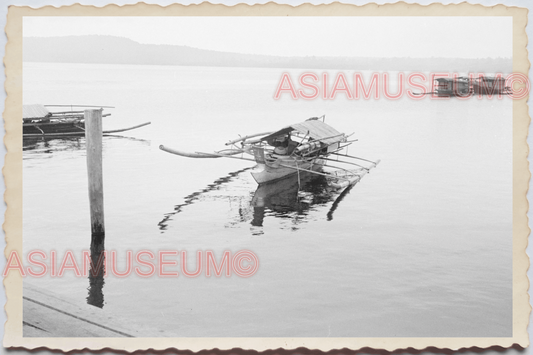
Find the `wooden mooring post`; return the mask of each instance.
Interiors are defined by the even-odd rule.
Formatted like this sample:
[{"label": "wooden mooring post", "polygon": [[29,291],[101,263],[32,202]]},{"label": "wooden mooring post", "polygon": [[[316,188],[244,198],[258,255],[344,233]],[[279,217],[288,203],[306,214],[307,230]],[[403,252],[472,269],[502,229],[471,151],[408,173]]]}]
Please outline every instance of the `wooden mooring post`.
[{"label": "wooden mooring post", "polygon": [[104,250],[105,233],[104,220],[103,191],[102,160],[102,109],[92,109],[84,111],[86,144],[87,154],[87,163],[90,207],[91,227],[91,252],[98,255]]}]

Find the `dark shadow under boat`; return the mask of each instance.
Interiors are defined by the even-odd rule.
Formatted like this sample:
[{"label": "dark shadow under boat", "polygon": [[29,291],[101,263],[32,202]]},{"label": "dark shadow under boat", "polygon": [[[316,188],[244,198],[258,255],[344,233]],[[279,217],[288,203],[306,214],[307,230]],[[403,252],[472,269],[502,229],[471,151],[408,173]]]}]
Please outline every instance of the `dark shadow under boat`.
[{"label": "dark shadow under boat", "polygon": [[[338,208],[340,203],[356,184],[341,188],[332,186],[326,177],[304,172],[273,182],[259,185],[254,193],[250,192],[240,196],[233,196],[232,200],[242,200],[241,204],[234,204],[228,208],[237,209],[234,219],[227,224],[232,226],[249,222],[253,236],[263,234],[263,224],[265,219],[272,218],[290,219],[293,231],[299,229],[298,225],[310,221],[308,216],[311,211],[324,210],[328,221],[333,220],[333,214]],[[201,197],[219,189],[222,184],[238,184],[237,179],[240,174],[249,171],[250,167],[229,174],[216,180],[203,189],[185,197],[185,202],[174,207],[174,211],[167,213],[158,225],[162,233],[168,230],[170,223],[178,213],[183,213],[185,207],[204,201]]]},{"label": "dark shadow under boat", "polygon": [[333,202],[332,208],[327,211],[328,220],[331,220],[334,212],[340,202],[353,186],[352,184],[346,188],[338,188],[331,185],[326,177],[303,172],[298,176],[294,175],[279,181],[267,184],[260,185],[255,192],[251,202],[254,211],[253,215],[252,226],[257,227],[262,227],[265,217],[286,218],[291,218],[296,223],[307,221],[306,217],[311,210],[326,209],[329,203]]}]

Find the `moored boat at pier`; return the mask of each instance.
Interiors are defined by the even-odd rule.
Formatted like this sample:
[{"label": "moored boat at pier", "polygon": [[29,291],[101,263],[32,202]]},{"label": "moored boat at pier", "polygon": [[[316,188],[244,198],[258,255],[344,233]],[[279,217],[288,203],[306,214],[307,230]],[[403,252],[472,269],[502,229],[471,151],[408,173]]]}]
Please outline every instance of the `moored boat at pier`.
[{"label": "moored boat at pier", "polygon": [[[35,104],[23,105],[23,137],[43,137],[68,136],[85,135],[85,126],[84,111],[80,110],[60,111],[50,111],[46,105]],[[103,130],[104,134],[123,132],[150,124],[150,122],[146,122],[132,127],[110,130]],[[102,114],[102,117],[110,116],[110,113]],[[80,107],[91,107],[89,106],[77,106]]]}]

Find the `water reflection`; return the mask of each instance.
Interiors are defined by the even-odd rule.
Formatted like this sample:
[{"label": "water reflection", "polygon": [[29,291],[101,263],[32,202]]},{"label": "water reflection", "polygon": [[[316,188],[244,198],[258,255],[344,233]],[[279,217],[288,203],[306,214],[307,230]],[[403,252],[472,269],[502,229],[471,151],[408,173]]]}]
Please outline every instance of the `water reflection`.
[{"label": "water reflection", "polygon": [[103,252],[103,247],[101,248],[91,246],[91,261],[89,273],[89,280],[88,295],[86,299],[88,304],[101,308],[103,308],[104,304],[104,298],[103,289],[105,282],[104,278],[105,270],[105,255]]},{"label": "water reflection", "polygon": [[330,221],[333,219],[333,214],[334,212],[338,207],[340,203],[351,190],[355,185],[354,183],[343,190],[335,200],[332,205],[327,214],[327,220]]},{"label": "water reflection", "polygon": [[[23,137],[23,146],[24,158],[35,158],[40,156],[40,154],[50,154],[62,151],[77,151],[86,149],[85,140],[85,136],[66,136],[64,137]],[[118,135],[106,134],[103,140],[104,145],[108,141],[117,139],[134,141],[146,145],[150,145],[150,141],[142,139]]]},{"label": "water reflection", "polygon": [[27,153],[53,153],[54,151],[67,150],[78,150],[85,149],[85,137],[74,137],[56,138],[34,137],[23,137],[23,151]]},{"label": "water reflection", "polygon": [[298,230],[300,224],[309,221],[309,215],[311,211],[319,211],[327,208],[328,204],[333,201],[333,203],[327,214],[327,219],[332,221],[334,212],[346,194],[350,191],[351,187],[340,190],[329,185],[325,177],[303,172],[299,177],[295,175],[271,184],[260,185],[255,192],[250,204],[253,209],[253,219],[251,220],[252,230],[252,234],[257,235],[263,234],[263,223],[265,219],[270,217],[287,219],[291,220],[290,229],[294,230]]},{"label": "water reflection", "polygon": [[[249,189],[249,185],[242,183],[242,178],[238,179],[240,174],[251,168],[247,168],[229,174],[216,180],[205,188],[187,196],[184,203],[175,206],[174,211],[167,214],[158,224],[162,233],[168,229],[170,223],[177,214],[184,212],[184,208],[198,203],[202,204],[202,210],[212,209],[218,211],[220,216],[225,215],[234,216],[225,221],[225,228],[235,228],[248,223],[252,235],[260,235],[264,233],[263,226],[266,219],[276,219],[283,224],[279,227],[283,229],[299,230],[301,223],[308,223],[311,219],[309,215],[313,212],[326,211],[326,219],[330,221],[341,202],[350,191],[353,185],[343,189],[332,187],[324,176],[304,172],[275,182],[258,186],[255,192]],[[221,185],[225,185],[225,193],[221,193]],[[218,205],[225,203],[223,207]]]},{"label": "water reflection", "polygon": [[167,230],[168,226],[168,222],[171,221],[173,216],[181,212],[184,207],[192,204],[198,201],[202,194],[205,194],[214,190],[217,190],[221,185],[226,184],[232,181],[240,174],[251,169],[252,168],[246,168],[228,174],[227,176],[220,178],[216,180],[205,188],[199,191],[193,193],[185,197],[185,202],[174,207],[174,211],[166,214],[164,218],[158,224],[160,230],[163,231]]},{"label": "water reflection", "polygon": [[262,226],[263,218],[261,217],[265,212],[269,215],[276,217],[286,217],[290,215],[297,216],[305,216],[313,205],[324,205],[334,199],[333,189],[328,184],[325,177],[308,174],[301,174],[300,179],[295,175],[276,182],[259,186],[255,192],[251,204],[254,209],[254,219],[251,225],[258,226]]}]

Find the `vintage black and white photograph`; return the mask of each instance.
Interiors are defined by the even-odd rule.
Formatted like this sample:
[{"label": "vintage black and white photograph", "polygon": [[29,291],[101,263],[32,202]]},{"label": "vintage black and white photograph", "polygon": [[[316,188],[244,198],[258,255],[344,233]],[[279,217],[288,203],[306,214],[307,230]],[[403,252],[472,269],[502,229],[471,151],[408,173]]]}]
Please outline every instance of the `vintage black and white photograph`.
[{"label": "vintage black and white photograph", "polygon": [[23,254],[9,257],[8,272],[24,272],[23,338],[85,337],[274,338],[508,338],[513,336],[513,102],[527,96],[528,78],[513,72],[513,17],[505,16],[40,16],[23,16],[22,85]]}]

